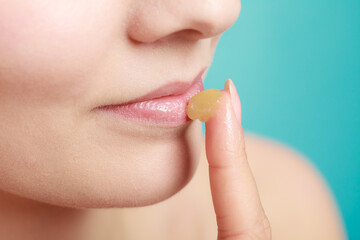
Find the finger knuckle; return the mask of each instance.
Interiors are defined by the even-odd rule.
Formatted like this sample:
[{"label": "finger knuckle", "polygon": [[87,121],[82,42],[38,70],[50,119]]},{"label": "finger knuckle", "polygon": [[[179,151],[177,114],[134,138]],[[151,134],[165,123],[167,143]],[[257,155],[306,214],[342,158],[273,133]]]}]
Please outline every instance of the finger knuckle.
[{"label": "finger knuckle", "polygon": [[272,235],[271,231],[271,227],[270,222],[264,211],[261,211],[260,215],[255,222],[249,231],[248,230],[247,237],[249,238],[245,238],[243,239],[256,240],[271,240],[271,235]]},{"label": "finger knuckle", "polygon": [[269,221],[268,217],[264,214],[264,215],[261,221],[260,222],[260,232],[262,235],[264,240],[265,239],[271,239],[272,234],[270,221]]},{"label": "finger knuckle", "polygon": [[268,218],[264,213],[263,216],[257,220],[251,228],[235,231],[226,231],[219,229],[218,232],[218,240],[270,240],[272,239],[272,235],[270,222]]},{"label": "finger knuckle", "polygon": [[231,146],[228,146],[227,144],[221,147],[220,152],[222,152],[224,156],[226,156],[234,161],[241,162],[246,162],[247,160],[247,155],[246,150],[244,146],[235,147]]}]

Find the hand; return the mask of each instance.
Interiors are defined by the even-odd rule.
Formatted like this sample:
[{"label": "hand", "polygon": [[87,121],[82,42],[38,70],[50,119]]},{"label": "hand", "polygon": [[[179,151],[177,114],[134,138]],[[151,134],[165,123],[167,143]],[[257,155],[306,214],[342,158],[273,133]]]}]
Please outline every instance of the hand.
[{"label": "hand", "polygon": [[256,184],[247,160],[243,131],[241,124],[241,110],[240,101],[234,85],[232,81],[228,79],[225,85],[225,89],[221,90],[222,96],[219,106],[215,114],[205,123],[206,129],[206,153],[209,165],[209,174],[212,198],[217,219],[218,233],[218,240],[244,240],[252,239],[271,240],[271,231],[270,224],[262,206]]}]

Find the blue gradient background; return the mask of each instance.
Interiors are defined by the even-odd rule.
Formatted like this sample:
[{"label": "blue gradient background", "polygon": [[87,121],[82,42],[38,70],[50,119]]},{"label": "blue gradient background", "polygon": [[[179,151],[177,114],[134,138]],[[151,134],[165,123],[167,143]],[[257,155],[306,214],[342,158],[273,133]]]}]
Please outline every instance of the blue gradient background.
[{"label": "blue gradient background", "polygon": [[272,138],[300,151],[303,155],[310,159],[322,173],[334,193],[343,217],[349,239],[360,239],[360,114],[360,1],[350,0],[335,1],[329,0],[304,0],[300,1],[290,0],[243,0],[241,13],[237,21],[221,38],[211,67],[205,81],[205,88],[222,88],[226,78],[232,78],[238,90],[242,105],[242,121],[245,131],[257,133]]}]

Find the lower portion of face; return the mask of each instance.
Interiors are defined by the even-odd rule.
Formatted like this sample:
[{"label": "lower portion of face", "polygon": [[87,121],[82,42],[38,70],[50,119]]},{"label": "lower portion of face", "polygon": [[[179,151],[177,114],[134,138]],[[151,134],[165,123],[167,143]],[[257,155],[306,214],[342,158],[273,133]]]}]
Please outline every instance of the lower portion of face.
[{"label": "lower portion of face", "polygon": [[2,0],[0,4],[0,190],[38,201],[63,206],[80,208],[97,207],[125,207],[149,205],[166,199],[182,189],[191,179],[197,167],[202,147],[201,124],[197,121],[171,128],[149,127],[134,122],[117,120],[92,110],[98,106],[123,103],[140,97],[155,89],[175,81],[189,82],[203,69],[210,66],[216,44],[222,31],[231,26],[240,11],[240,0],[214,1],[210,4],[202,0],[188,1],[172,0],[140,1],[133,0],[113,1],[83,0],[75,1],[26,0],[12,1]]},{"label": "lower portion of face", "polygon": [[[0,170],[0,181],[2,190],[39,201],[61,206],[80,208],[107,207],[129,207],[149,205],[166,199],[182,189],[191,180],[198,164],[202,142],[200,122],[192,122],[177,128],[144,127],[140,125],[129,123],[122,124],[102,116],[83,116],[75,121],[74,116],[59,112],[43,109],[34,110],[33,115],[11,115],[11,112],[6,112],[8,121],[0,121],[8,127],[1,129],[0,146],[1,165]],[[27,113],[22,110],[19,114]]]}]

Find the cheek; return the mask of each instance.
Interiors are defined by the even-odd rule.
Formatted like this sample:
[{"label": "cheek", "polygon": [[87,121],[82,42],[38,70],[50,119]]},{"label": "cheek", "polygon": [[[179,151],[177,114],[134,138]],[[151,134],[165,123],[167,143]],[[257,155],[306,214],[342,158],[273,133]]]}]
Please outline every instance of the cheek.
[{"label": "cheek", "polygon": [[33,1],[25,0],[20,3],[10,3],[0,7],[0,101],[14,97],[26,97],[26,101],[33,104],[46,100],[47,102],[64,100],[81,95],[89,84],[85,76],[89,74],[90,70],[102,59],[114,38],[114,20],[115,14],[105,9],[111,8],[110,1],[106,4],[101,1],[90,0],[76,1],[55,1],[39,0]]}]

